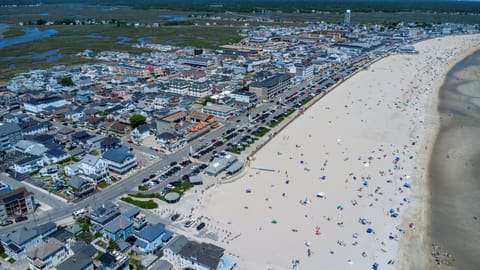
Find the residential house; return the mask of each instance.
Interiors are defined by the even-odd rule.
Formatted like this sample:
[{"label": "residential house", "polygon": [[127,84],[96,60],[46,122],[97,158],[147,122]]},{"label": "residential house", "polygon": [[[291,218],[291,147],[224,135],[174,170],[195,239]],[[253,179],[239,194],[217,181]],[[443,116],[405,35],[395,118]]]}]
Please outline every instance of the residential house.
[{"label": "residential house", "polygon": [[59,130],[58,131],[54,138],[58,143],[62,143],[63,144],[68,142],[71,140],[71,136],[75,133],[75,130],[71,128],[67,127],[64,127]]},{"label": "residential house", "polygon": [[81,161],[71,165],[65,167],[64,169],[67,176],[71,177],[75,175],[82,175],[91,181],[92,183],[97,184],[103,181],[108,180],[109,174],[108,168],[108,164],[106,160],[100,157],[94,156],[90,154],[86,154]]},{"label": "residential house", "polygon": [[36,207],[33,193],[28,191],[25,187],[22,187],[17,189],[5,191],[0,194],[0,220],[11,218],[22,215],[26,215],[34,212]]},{"label": "residential house", "polygon": [[160,146],[160,148],[168,152],[174,152],[182,148],[187,144],[187,140],[171,133],[168,132],[164,132],[156,136],[156,141]]},{"label": "residential house", "polygon": [[40,134],[46,133],[52,125],[49,121],[43,121],[43,122],[35,120],[29,120],[31,121],[20,122],[19,124],[22,130],[22,135],[24,136],[28,136],[28,135],[32,136]]},{"label": "residential house", "polygon": [[27,254],[27,259],[30,269],[35,270],[45,270],[52,269],[64,260],[66,259],[69,254],[68,250],[65,244],[61,242],[55,238],[49,238],[43,243],[29,252]]},{"label": "residential house", "polygon": [[129,264],[129,258],[128,256],[117,251],[114,251],[112,254],[108,252],[99,257],[100,267],[96,269],[109,270],[128,270],[130,269]]},{"label": "residential house", "polygon": [[166,230],[164,224],[158,223],[156,224],[151,224],[145,227],[139,232],[136,235],[137,239],[135,243],[136,248],[140,250],[141,252],[146,253],[152,253],[161,247],[171,239],[172,233]]},{"label": "residential house", "polygon": [[112,220],[103,226],[103,229],[105,236],[115,241],[120,239],[125,240],[130,236],[133,235],[134,228],[133,227],[133,222],[127,218],[122,215],[116,217]]},{"label": "residential house", "polygon": [[104,122],[103,118],[94,116],[93,116],[87,119],[87,127],[91,129],[97,129],[101,127],[101,126]]},{"label": "residential house", "polygon": [[59,149],[51,149],[47,151],[46,151],[43,156],[43,162],[44,164],[48,164],[57,163],[70,157],[70,155],[64,151]]},{"label": "residential house", "polygon": [[81,106],[75,106],[72,108],[70,108],[70,110],[64,113],[64,115],[65,119],[71,121],[76,122],[80,120],[84,117],[85,107]]},{"label": "residential house", "polygon": [[23,138],[22,132],[20,126],[14,123],[0,123],[0,151],[7,151],[12,149],[13,145],[14,145]]},{"label": "residential house", "polygon": [[89,214],[90,219],[93,224],[98,224],[96,225],[104,226],[109,222],[116,218],[116,217],[120,215],[120,211],[117,205],[114,204],[110,202],[106,203],[93,209]]},{"label": "residential house", "polygon": [[84,90],[80,90],[76,93],[75,100],[76,102],[84,104],[89,102],[91,98],[92,92],[90,91]]},{"label": "residential house", "polygon": [[123,135],[127,134],[130,130],[130,128],[128,125],[118,122],[114,122],[110,127],[109,131],[119,135]]},{"label": "residential house", "polygon": [[43,161],[42,156],[39,156],[34,155],[30,156],[15,162],[14,163],[11,167],[11,168],[15,173],[22,174],[29,173],[39,169],[43,166]]},{"label": "residential house", "polygon": [[97,135],[90,138],[86,141],[86,146],[87,146],[92,150],[100,149],[101,145],[101,144],[107,137],[108,136],[101,134],[103,135]]},{"label": "residential house", "polygon": [[209,270],[231,270],[236,268],[236,258],[225,253],[224,249],[218,246],[208,243],[200,243],[186,239],[184,236],[178,236],[171,241],[164,249],[164,257],[180,269]]},{"label": "residential house", "polygon": [[106,137],[100,144],[100,149],[104,152],[108,151],[110,149],[117,148],[121,146],[121,140],[115,137]]},{"label": "residential house", "polygon": [[94,137],[87,132],[83,130],[81,131],[75,132],[75,133],[71,135],[72,143],[80,145],[86,145],[86,141],[92,137]]},{"label": "residential house", "polygon": [[0,239],[4,248],[6,254],[13,259],[18,260],[25,258],[27,252],[31,251],[33,249],[43,242],[45,238],[57,230],[56,224],[52,222],[47,223],[32,227],[28,226],[17,228],[0,235]]},{"label": "residential house", "polygon": [[87,246],[82,249],[60,264],[56,267],[56,270],[94,270],[95,268],[94,264],[93,263],[93,258],[96,252],[96,251],[93,247],[93,252],[89,251],[91,250],[90,246]]},{"label": "residential house", "polygon": [[132,139],[135,140],[140,141],[144,139],[150,135],[150,126],[146,124],[142,125],[141,125],[132,130],[130,134]]},{"label": "residential house", "polygon": [[142,213],[138,207],[132,207],[124,213],[124,216],[128,219],[133,222],[133,228],[138,231],[140,230],[147,225],[147,223],[146,216]]},{"label": "residential house", "polygon": [[94,191],[95,189],[95,185],[87,179],[82,177],[78,175],[73,175],[68,182],[68,184],[73,190],[75,196],[80,198]]},{"label": "residential house", "polygon": [[20,140],[14,145],[14,149],[19,152],[26,154],[36,155],[40,156],[48,150],[45,146],[39,143],[33,141],[27,140]]},{"label": "residential house", "polygon": [[118,174],[124,174],[137,166],[137,161],[134,155],[128,147],[123,146],[118,148],[111,149],[103,154],[103,158],[107,163],[110,170],[111,171]]}]

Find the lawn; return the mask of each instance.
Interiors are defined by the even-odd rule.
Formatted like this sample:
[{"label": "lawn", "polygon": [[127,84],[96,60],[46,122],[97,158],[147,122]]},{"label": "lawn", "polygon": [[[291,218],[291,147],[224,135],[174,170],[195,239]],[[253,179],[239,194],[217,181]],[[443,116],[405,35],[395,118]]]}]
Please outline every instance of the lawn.
[{"label": "lawn", "polygon": [[12,264],[16,262],[16,260],[12,258],[10,258],[9,257],[8,262]]},{"label": "lawn", "polygon": [[102,182],[98,184],[98,188],[99,187],[102,189],[104,189],[109,186],[109,184],[105,182]]},{"label": "lawn", "polygon": [[[184,193],[189,189],[193,187],[193,183],[192,185],[189,180],[185,181],[184,181],[177,186],[170,190],[170,192],[175,192],[179,194],[181,198]],[[158,193],[152,193],[148,194],[138,192],[140,193],[132,194],[128,194],[129,196],[137,198],[156,198],[165,201],[165,197],[162,195]]]},{"label": "lawn", "polygon": [[0,254],[0,258],[1,256],[4,260],[5,259],[9,256],[4,252]]},{"label": "lawn", "polygon": [[270,129],[265,127],[260,127],[262,128],[258,128],[260,129],[252,135],[254,135],[258,137],[262,137],[263,136],[270,131]]},{"label": "lawn", "polygon": [[145,201],[135,200],[130,197],[124,197],[120,199],[123,201],[129,203],[144,209],[154,209],[158,207],[158,204],[156,203],[152,200]]},{"label": "lawn", "polygon": [[86,243],[89,244],[93,239],[92,235],[88,232],[82,232],[78,234],[77,237],[78,238],[82,240]]}]

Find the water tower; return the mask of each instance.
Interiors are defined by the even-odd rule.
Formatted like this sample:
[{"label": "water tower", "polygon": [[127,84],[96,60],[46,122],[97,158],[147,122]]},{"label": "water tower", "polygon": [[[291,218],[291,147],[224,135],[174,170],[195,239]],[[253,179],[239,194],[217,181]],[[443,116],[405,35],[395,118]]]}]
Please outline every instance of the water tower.
[{"label": "water tower", "polygon": [[347,9],[345,15],[344,21],[344,25],[348,27],[349,25],[350,27],[351,14],[351,10],[349,9]]}]

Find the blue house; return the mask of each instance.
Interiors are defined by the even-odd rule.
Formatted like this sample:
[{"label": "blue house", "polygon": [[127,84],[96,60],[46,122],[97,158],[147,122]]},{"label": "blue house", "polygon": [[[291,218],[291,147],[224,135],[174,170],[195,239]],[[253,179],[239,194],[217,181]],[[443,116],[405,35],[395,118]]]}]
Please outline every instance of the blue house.
[{"label": "blue house", "polygon": [[133,235],[133,222],[123,216],[118,216],[103,227],[104,232],[107,237],[113,240],[120,240],[118,239],[126,240],[129,236]]},{"label": "blue house", "polygon": [[137,239],[135,245],[138,249],[145,253],[153,253],[165,243],[169,241],[173,236],[171,232],[165,230],[165,225],[160,223],[155,224],[147,226],[144,228],[136,235]]}]

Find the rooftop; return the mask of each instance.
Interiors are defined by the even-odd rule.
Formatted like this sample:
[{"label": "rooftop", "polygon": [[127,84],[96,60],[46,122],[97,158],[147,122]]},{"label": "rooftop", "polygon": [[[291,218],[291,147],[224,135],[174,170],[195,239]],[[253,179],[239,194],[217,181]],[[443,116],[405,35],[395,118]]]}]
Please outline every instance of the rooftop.
[{"label": "rooftop", "polygon": [[50,256],[54,255],[60,249],[65,247],[64,243],[61,242],[55,238],[49,238],[42,244],[37,247],[33,250],[29,252],[28,252],[27,256],[33,260],[38,259],[43,261],[44,260]]}]

